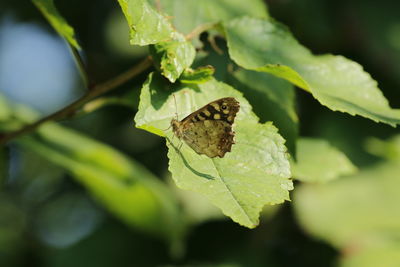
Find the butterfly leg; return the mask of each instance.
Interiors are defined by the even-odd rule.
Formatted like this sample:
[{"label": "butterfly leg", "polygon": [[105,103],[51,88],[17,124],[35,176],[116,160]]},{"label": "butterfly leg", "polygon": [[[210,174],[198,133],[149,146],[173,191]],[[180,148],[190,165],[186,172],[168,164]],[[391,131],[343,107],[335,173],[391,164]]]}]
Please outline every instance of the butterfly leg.
[{"label": "butterfly leg", "polygon": [[178,151],[179,149],[180,151],[183,144],[182,140],[180,140],[180,143],[178,147]]}]

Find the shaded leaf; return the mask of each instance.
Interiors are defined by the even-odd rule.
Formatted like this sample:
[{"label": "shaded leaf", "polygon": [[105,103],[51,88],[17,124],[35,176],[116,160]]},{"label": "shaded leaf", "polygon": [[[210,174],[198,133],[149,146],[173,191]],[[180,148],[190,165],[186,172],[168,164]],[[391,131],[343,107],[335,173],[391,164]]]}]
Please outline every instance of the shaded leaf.
[{"label": "shaded leaf", "polygon": [[33,2],[60,36],[64,38],[70,45],[76,49],[81,49],[76,39],[74,30],[59,13],[54,4],[54,0],[32,0]]},{"label": "shaded leaf", "polygon": [[157,4],[157,0],[152,0],[154,6],[159,6],[161,10],[169,15],[175,28],[186,35],[191,32],[198,26],[210,23],[216,23],[222,21],[226,21],[240,16],[247,15],[260,18],[264,18],[268,17],[267,8],[265,4],[262,0],[249,0],[245,1],[239,0],[221,0],[217,1],[213,0],[165,0],[159,1],[159,5]]},{"label": "shaded leaf", "polygon": [[322,183],[327,182],[344,175],[354,174],[357,169],[346,156],[346,155],[331,145],[325,140],[310,138],[300,138],[297,143],[297,153],[296,161],[291,160],[291,164],[293,177],[301,181],[305,182]]},{"label": "shaded leaf", "polygon": [[355,175],[333,181],[328,184],[303,184],[297,187],[294,193],[294,205],[298,220],[304,229],[314,236],[328,242],[339,249],[345,249],[356,248],[360,250],[381,242],[386,243],[400,238],[400,210],[398,206],[400,199],[399,189],[400,183],[400,166],[396,163],[383,163],[364,170]]},{"label": "shaded leaf", "polygon": [[[283,138],[277,133],[277,129],[270,123],[262,124],[258,123],[258,118],[252,113],[250,105],[236,90],[226,84],[213,80],[197,85],[183,85],[179,87],[166,89],[157,76],[151,74],[142,89],[139,110],[135,118],[136,126],[169,138],[167,144],[169,148],[168,156],[170,160],[169,169],[175,182],[180,188],[197,192],[203,195],[227,215],[240,224],[251,228],[257,225],[260,211],[265,204],[277,204],[289,199],[288,191],[293,188],[291,180],[289,180],[290,172]],[[185,144],[180,147],[180,143],[170,130],[165,132],[161,129],[167,128],[175,112],[175,104],[172,92],[175,96],[179,119],[204,105],[216,99],[229,96],[235,97],[240,103],[241,107],[236,119],[234,128],[236,144],[232,146],[232,152],[227,153],[224,158],[211,158],[198,154]]]},{"label": "shaded leaf", "polygon": [[253,106],[255,113],[259,116],[261,121],[272,121],[277,127],[280,133],[286,140],[286,145],[292,153],[295,153],[295,146],[298,133],[298,118],[295,109],[295,94],[293,86],[289,83],[270,74],[244,70],[237,70],[233,75],[234,77],[233,85],[240,90]]},{"label": "shaded leaf", "polygon": [[[127,159],[124,155],[106,146],[72,131],[51,124],[40,128],[40,139],[28,138],[22,138],[18,142],[24,147],[32,150],[54,163],[69,170],[77,180],[89,190],[97,200],[118,217],[127,224],[145,231],[172,239],[176,239],[182,225],[176,222],[179,216],[174,199],[157,179],[139,164]],[[161,222],[164,227],[159,227]],[[177,231],[171,231],[171,227]]]},{"label": "shaded leaf", "polygon": [[180,34],[175,32],[172,40],[158,43],[150,47],[150,51],[154,59],[159,66],[163,75],[172,82],[175,82],[186,68],[190,67],[195,57],[195,49],[191,43],[187,41],[184,36]]},{"label": "shaded leaf", "polygon": [[233,20],[225,24],[226,35],[230,54],[233,60],[242,67],[262,72],[266,72],[285,79],[309,92],[322,104],[335,111],[347,112],[352,115],[359,115],[373,120],[377,122],[383,122],[394,126],[400,122],[400,109],[391,109],[386,99],[378,88],[376,81],[371,78],[369,74],[364,71],[360,65],[341,56],[334,56],[330,55],[316,56],[312,55],[309,50],[299,44],[285,27],[271,20],[250,18],[246,17]]},{"label": "shaded leaf", "polygon": [[397,242],[386,244],[378,244],[373,247],[359,251],[354,252],[349,255],[345,255],[341,260],[339,266],[344,267],[357,267],[361,266],[366,267],[373,267],[380,266],[393,267],[400,266],[400,244]]},{"label": "shaded leaf", "polygon": [[212,66],[215,70],[213,77],[217,80],[223,82],[230,83],[231,81],[229,79],[232,71],[232,61],[230,60],[228,52],[224,42],[220,41],[217,45],[222,52],[222,54],[216,51],[215,47],[210,43],[206,43],[202,49],[197,52],[195,60],[193,64],[193,68],[197,68],[205,66]]},{"label": "shaded leaf", "polygon": [[374,155],[391,160],[400,161],[400,135],[396,135],[387,140],[381,140],[377,138],[370,138],[367,140],[366,147],[368,151],[369,152]]},{"label": "shaded leaf", "polygon": [[[157,178],[140,164],[132,160],[109,146],[102,144],[79,133],[53,123],[47,123],[40,128],[35,135],[23,137],[15,140],[20,146],[33,151],[50,161],[66,169],[103,205],[112,213],[127,224],[140,230],[148,232],[173,241],[178,241],[182,236],[182,232],[185,223],[181,218],[175,197],[171,193]],[[16,105],[12,108],[14,120],[30,122],[39,117],[32,110],[20,105]]]},{"label": "shaded leaf", "polygon": [[209,65],[208,66],[204,66],[194,69],[187,69],[183,72],[181,77],[180,78],[180,82],[185,83],[194,84],[198,84],[206,82],[212,79],[213,79],[213,75],[215,71],[214,67],[213,67]]}]

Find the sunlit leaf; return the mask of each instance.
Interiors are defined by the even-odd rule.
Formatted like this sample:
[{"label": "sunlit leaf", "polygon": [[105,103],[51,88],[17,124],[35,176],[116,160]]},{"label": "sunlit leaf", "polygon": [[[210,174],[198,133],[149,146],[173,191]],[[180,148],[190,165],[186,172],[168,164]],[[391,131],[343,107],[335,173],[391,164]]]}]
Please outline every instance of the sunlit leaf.
[{"label": "sunlit leaf", "polygon": [[322,183],[327,182],[344,175],[349,175],[355,173],[357,169],[345,155],[336,148],[330,145],[327,141],[319,139],[309,138],[300,138],[297,143],[297,155],[296,160],[291,160],[291,164],[293,177],[301,181],[305,182]]},{"label": "sunlit leaf", "polygon": [[118,1],[127,20],[130,30],[130,43],[133,45],[140,45],[142,46],[161,42],[169,40],[172,36],[174,30],[166,17],[158,12],[145,0],[118,0]]},{"label": "sunlit leaf", "polygon": [[[184,85],[173,88],[165,88],[158,77],[151,74],[142,89],[139,110],[135,118],[136,126],[160,135],[166,135],[168,139],[167,144],[169,148],[168,156],[170,160],[169,169],[175,182],[180,188],[197,192],[203,195],[227,215],[240,224],[251,228],[257,226],[260,211],[265,204],[277,204],[289,199],[288,191],[293,188],[291,180],[289,180],[290,172],[283,138],[277,133],[277,129],[270,123],[262,124],[258,123],[258,119],[252,112],[250,106],[240,93],[224,83],[213,80],[197,85]],[[232,148],[232,152],[227,153],[224,158],[210,158],[203,155],[199,155],[185,144],[181,145],[171,130],[163,132],[168,128],[177,108],[179,119],[204,105],[219,98],[229,96],[234,97],[240,102],[241,108],[235,121],[236,143]],[[175,95],[176,105],[174,99],[173,94]]]},{"label": "sunlit leaf", "polygon": [[383,122],[394,126],[400,122],[400,109],[391,109],[386,99],[378,88],[376,81],[371,78],[369,74],[365,72],[359,64],[341,56],[326,55],[316,56],[297,42],[285,27],[271,20],[245,17],[233,20],[225,24],[226,35],[230,54],[233,60],[239,65],[245,68],[270,73],[285,79],[309,92],[322,104],[335,111],[347,112],[352,115],[360,115],[378,122]]},{"label": "sunlit leaf", "polygon": [[77,49],[81,49],[76,39],[74,30],[59,13],[54,4],[54,0],[32,0],[33,2],[46,18],[59,35],[63,37],[71,46]]}]

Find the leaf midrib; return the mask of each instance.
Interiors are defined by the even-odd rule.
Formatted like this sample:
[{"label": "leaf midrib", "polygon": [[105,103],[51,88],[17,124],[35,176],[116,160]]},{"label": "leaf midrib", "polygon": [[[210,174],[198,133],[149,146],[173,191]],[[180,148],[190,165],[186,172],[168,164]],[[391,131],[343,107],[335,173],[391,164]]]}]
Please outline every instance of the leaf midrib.
[{"label": "leaf midrib", "polygon": [[219,169],[215,163],[215,159],[211,159],[211,161],[218,175],[226,189],[230,194],[235,203],[238,205],[241,211],[246,217],[251,224],[251,225],[255,225],[256,223],[252,221],[251,217],[242,206],[228,184],[228,183],[225,182],[225,180],[221,174],[220,170]]}]

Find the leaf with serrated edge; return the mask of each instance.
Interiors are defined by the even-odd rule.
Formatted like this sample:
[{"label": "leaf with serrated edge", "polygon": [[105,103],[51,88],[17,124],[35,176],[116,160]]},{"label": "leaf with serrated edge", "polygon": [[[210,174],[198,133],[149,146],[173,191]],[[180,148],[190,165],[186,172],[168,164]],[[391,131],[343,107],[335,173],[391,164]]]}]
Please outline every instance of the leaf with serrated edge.
[{"label": "leaf with serrated edge", "polygon": [[365,72],[359,64],[341,56],[326,55],[316,56],[296,41],[288,30],[280,24],[271,20],[244,17],[236,19],[224,24],[228,43],[229,53],[232,59],[239,65],[247,69],[270,73],[287,80],[309,92],[322,104],[335,111],[347,112],[352,115],[359,115],[373,120],[377,122],[383,122],[394,126],[400,123],[400,110],[390,108],[387,100],[377,86],[376,81],[371,78],[369,74]]},{"label": "leaf with serrated edge", "polygon": [[[227,153],[224,158],[210,158],[203,155],[199,155],[186,145],[181,143],[173,134],[171,130],[166,130],[165,134],[168,138],[167,144],[169,148],[168,156],[170,160],[169,169],[175,182],[180,188],[197,192],[203,195],[235,221],[244,226],[252,228],[258,224],[259,213],[265,204],[277,204],[289,199],[289,192],[293,187],[290,177],[290,170],[283,138],[277,133],[277,129],[270,123],[260,124],[252,111],[250,106],[240,93],[224,83],[213,80],[197,85],[183,85],[169,91],[162,87],[157,76],[151,74],[142,89],[139,110],[135,118],[136,126],[140,128],[149,127],[160,129],[166,129],[170,124],[171,119],[175,117],[175,110],[178,110],[178,115],[180,119],[213,100],[224,97],[235,97],[240,103],[241,107],[234,124],[236,144],[232,145],[232,152]],[[176,97],[177,108],[172,94],[172,92]]]}]

